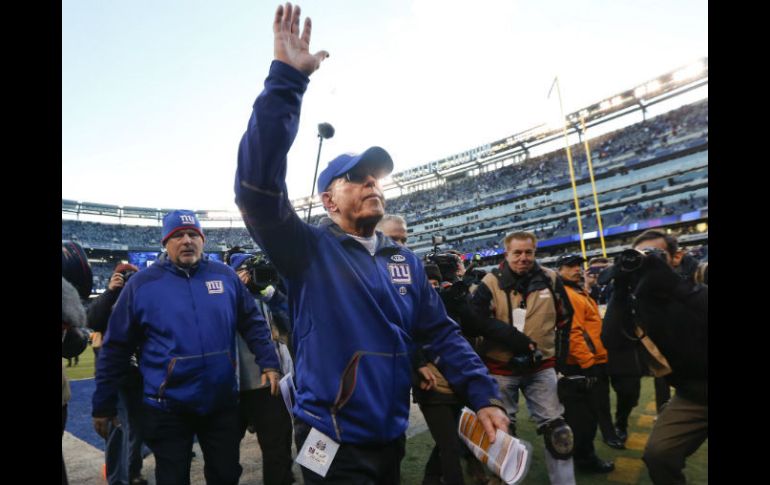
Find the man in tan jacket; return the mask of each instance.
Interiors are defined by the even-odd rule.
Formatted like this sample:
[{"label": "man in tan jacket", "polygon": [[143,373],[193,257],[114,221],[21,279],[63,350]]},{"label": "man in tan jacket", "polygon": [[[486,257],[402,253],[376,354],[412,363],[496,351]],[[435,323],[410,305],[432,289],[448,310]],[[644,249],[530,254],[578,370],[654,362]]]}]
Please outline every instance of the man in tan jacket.
[{"label": "man in tan jacket", "polygon": [[551,484],[575,484],[572,454],[573,439],[572,432],[563,417],[564,409],[558,398],[556,367],[565,364],[569,345],[570,322],[572,310],[562,283],[554,271],[540,266],[535,259],[537,240],[531,232],[515,232],[507,235],[504,240],[506,260],[499,267],[485,275],[471,299],[475,312],[482,317],[493,317],[514,327],[532,340],[534,349],[517,353],[493,341],[484,340],[477,350],[498,384],[511,422],[515,427],[519,389],[524,394],[530,413],[537,423],[539,434],[543,434],[546,446],[546,464]]}]

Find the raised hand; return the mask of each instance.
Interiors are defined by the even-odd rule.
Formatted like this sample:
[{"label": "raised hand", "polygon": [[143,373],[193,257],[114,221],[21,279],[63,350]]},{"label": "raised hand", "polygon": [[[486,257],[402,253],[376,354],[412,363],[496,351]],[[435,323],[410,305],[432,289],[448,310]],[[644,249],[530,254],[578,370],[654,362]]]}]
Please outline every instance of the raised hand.
[{"label": "raised hand", "polygon": [[278,6],[273,24],[274,38],[274,58],[291,66],[309,76],[319,68],[322,61],[330,56],[327,51],[322,50],[310,55],[309,46],[312,28],[311,18],[306,17],[301,35],[299,31],[300,9],[298,5],[293,7],[288,1],[285,6]]}]

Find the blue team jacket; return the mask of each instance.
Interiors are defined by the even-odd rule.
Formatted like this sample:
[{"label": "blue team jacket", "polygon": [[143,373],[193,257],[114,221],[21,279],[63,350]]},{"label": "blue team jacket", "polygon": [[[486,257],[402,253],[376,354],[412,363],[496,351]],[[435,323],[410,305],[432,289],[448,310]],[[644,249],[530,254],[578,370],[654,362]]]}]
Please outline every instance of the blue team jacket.
[{"label": "blue team jacket", "polygon": [[248,291],[232,269],[221,263],[204,258],[189,274],[171,263],[164,253],[156,263],[134,275],[126,284],[112,312],[96,366],[96,387],[92,400],[93,416],[114,416],[119,378],[127,369],[130,354],[139,346],[139,368],[144,380],[144,402],[157,408],[203,415],[237,404],[235,332],[241,332],[261,368],[280,369],[275,348],[272,344],[268,326]]},{"label": "blue team jacket", "polygon": [[304,74],[281,62],[274,60],[263,91],[257,99],[239,150],[235,185],[236,201],[252,236],[267,253],[286,281],[291,314],[294,322],[293,335],[297,393],[294,411],[296,417],[340,442],[351,443],[381,443],[393,440],[404,433],[408,425],[410,380],[410,355],[419,343],[428,343],[439,358],[438,365],[456,391],[475,409],[491,405],[501,405],[497,387],[479,358],[460,334],[459,326],[448,317],[436,291],[429,285],[421,261],[410,251],[377,232],[377,247],[375,256],[328,219],[317,227],[306,224],[295,214],[288,197],[285,182],[287,153],[297,133],[302,95],[309,80]]}]

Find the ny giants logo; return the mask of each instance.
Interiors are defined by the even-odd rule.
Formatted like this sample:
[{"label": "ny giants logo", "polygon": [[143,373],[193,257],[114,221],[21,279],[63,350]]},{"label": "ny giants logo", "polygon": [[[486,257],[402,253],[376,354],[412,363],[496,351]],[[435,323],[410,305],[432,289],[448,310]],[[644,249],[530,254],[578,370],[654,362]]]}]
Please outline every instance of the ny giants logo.
[{"label": "ny giants logo", "polygon": [[195,225],[195,219],[193,216],[189,215],[180,215],[181,220],[183,224],[190,224]]},{"label": "ny giants logo", "polygon": [[224,293],[223,281],[219,280],[213,281],[205,281],[209,294],[220,294]]},{"label": "ny giants logo", "polygon": [[389,263],[388,268],[392,282],[395,284],[412,284],[410,269],[409,265],[405,263],[401,264],[397,263]]}]

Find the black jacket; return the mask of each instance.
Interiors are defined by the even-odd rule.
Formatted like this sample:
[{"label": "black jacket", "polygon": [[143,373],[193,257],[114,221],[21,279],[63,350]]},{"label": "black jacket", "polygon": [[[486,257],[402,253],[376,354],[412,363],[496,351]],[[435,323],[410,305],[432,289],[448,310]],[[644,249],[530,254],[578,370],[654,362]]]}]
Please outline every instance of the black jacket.
[{"label": "black jacket", "polygon": [[601,339],[608,353],[607,373],[611,376],[636,377],[641,377],[649,374],[642,352],[641,346],[635,337],[630,304],[629,289],[625,286],[613,288],[603,321]]},{"label": "black jacket", "polygon": [[[636,320],[667,359],[673,371],[666,379],[684,397],[697,402],[706,403],[708,394],[708,287],[683,278],[659,258],[648,257],[637,274],[625,274],[615,278],[616,289],[613,302],[616,296],[623,299],[618,308],[628,312],[633,305]],[[602,339],[608,348],[633,334],[633,318],[623,319],[605,319]]]},{"label": "black jacket", "polygon": [[88,327],[97,332],[106,333],[107,326],[112,309],[120,294],[122,287],[115,290],[107,289],[89,305],[87,312],[87,323]]}]

